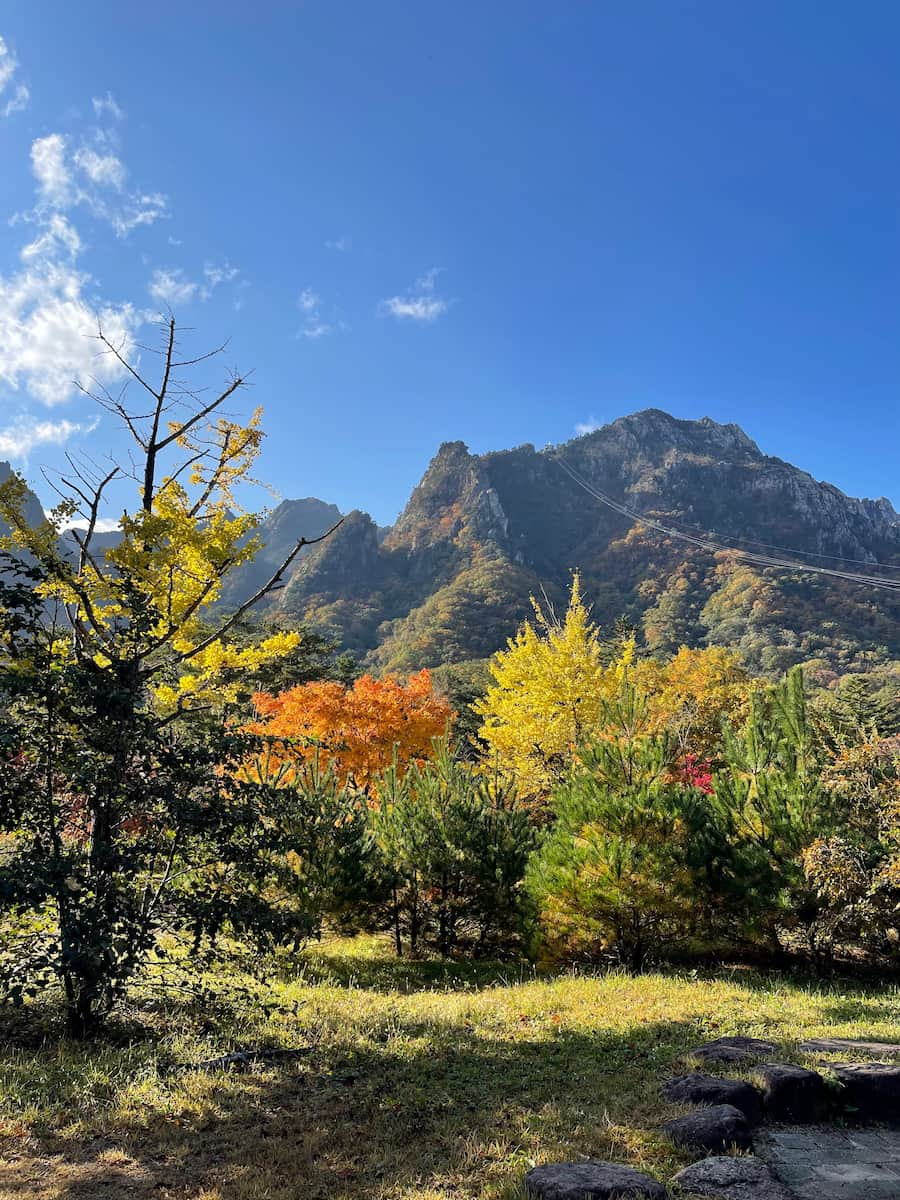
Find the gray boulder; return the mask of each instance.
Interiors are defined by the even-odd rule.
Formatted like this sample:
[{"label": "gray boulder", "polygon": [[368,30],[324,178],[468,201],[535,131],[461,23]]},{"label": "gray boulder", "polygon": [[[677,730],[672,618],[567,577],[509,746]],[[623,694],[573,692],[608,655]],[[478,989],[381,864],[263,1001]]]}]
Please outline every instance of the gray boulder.
[{"label": "gray boulder", "polygon": [[900,1043],[838,1038],[816,1038],[800,1042],[800,1049],[807,1053],[845,1053],[850,1052],[869,1055],[874,1058],[880,1058],[886,1055],[900,1055]]},{"label": "gray boulder", "polygon": [[597,1160],[586,1160],[579,1162],[541,1165],[532,1169],[525,1175],[525,1188],[528,1193],[543,1200],[584,1200],[587,1196],[594,1200],[610,1200],[627,1197],[643,1200],[666,1200],[666,1189],[662,1184],[648,1176],[629,1167]]},{"label": "gray boulder", "polygon": [[726,1063],[739,1064],[757,1062],[769,1057],[777,1051],[776,1045],[769,1041],[745,1036],[721,1037],[720,1038],[690,1050],[688,1055],[702,1063]]},{"label": "gray boulder", "polygon": [[662,1128],[676,1146],[687,1150],[709,1154],[721,1154],[730,1149],[749,1150],[752,1146],[752,1138],[749,1125],[742,1111],[729,1104],[721,1104],[708,1107],[702,1107],[693,1112],[664,1124]]},{"label": "gray boulder", "polygon": [[701,1105],[715,1105],[728,1104],[740,1110],[752,1126],[758,1124],[762,1118],[762,1103],[758,1092],[748,1081],[706,1075],[701,1072],[692,1072],[665,1083],[662,1089],[664,1096],[671,1100]]},{"label": "gray boulder", "polygon": [[724,1200],[793,1200],[793,1193],[780,1181],[763,1161],[752,1156],[735,1157],[722,1156],[707,1158],[695,1163],[676,1174],[673,1180],[686,1195],[715,1197]]},{"label": "gray boulder", "polygon": [[762,1083],[763,1102],[767,1118],[778,1122],[813,1123],[823,1119],[828,1109],[828,1094],[825,1082],[817,1072],[796,1066],[784,1064],[765,1064],[759,1068],[757,1073]]},{"label": "gray boulder", "polygon": [[860,1115],[880,1120],[900,1120],[900,1065],[873,1062],[858,1064],[829,1064],[842,1087],[839,1103],[854,1108]]}]

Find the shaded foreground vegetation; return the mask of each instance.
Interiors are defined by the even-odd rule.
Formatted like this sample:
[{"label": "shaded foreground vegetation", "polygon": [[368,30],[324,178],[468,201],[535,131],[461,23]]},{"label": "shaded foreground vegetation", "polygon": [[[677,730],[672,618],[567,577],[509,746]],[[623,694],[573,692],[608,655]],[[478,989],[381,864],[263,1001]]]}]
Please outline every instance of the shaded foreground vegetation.
[{"label": "shaded foreground vegetation", "polygon": [[[524,1171],[536,1162],[591,1154],[631,1163],[668,1178],[682,1161],[655,1128],[680,1110],[659,1098],[657,1085],[684,1052],[705,1038],[741,1032],[783,1040],[788,1056],[805,1035],[897,1037],[898,990],[809,980],[749,971],[535,975],[528,967],[395,961],[385,943],[364,938],[326,944],[273,964],[265,987],[247,975],[218,981],[218,1003],[153,1001],[138,994],[100,1043],[57,1041],[53,1009],[31,1008],[27,1023],[6,1026],[0,1069],[0,1197],[42,1200],[167,1197],[178,1200],[281,1200],[297,1197],[508,1197],[517,1194]],[[179,1070],[233,1048],[309,1048],[294,1061],[229,1071]]]}]

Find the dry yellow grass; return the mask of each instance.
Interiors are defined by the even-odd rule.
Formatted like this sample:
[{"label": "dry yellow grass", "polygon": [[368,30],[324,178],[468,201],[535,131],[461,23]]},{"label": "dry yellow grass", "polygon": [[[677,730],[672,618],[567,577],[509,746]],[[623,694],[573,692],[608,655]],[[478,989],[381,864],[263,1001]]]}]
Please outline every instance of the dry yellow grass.
[{"label": "dry yellow grass", "polygon": [[[588,1155],[614,1158],[667,1178],[682,1161],[655,1129],[678,1109],[659,1100],[658,1084],[690,1046],[710,1037],[739,1032],[780,1039],[788,1052],[801,1037],[815,1035],[898,1038],[897,988],[830,987],[750,972],[578,975],[535,978],[514,968],[395,964],[378,943],[363,939],[313,951],[265,988],[271,1009],[237,996],[217,1010],[145,1005],[113,1030],[116,1040],[90,1046],[41,1039],[8,1043],[0,1058],[0,1198],[56,1200],[171,1198],[179,1200],[273,1200],[364,1197],[407,1198],[512,1196],[524,1172],[534,1162]],[[240,1071],[172,1071],[171,1067],[241,1046],[312,1047],[302,1059]]]}]

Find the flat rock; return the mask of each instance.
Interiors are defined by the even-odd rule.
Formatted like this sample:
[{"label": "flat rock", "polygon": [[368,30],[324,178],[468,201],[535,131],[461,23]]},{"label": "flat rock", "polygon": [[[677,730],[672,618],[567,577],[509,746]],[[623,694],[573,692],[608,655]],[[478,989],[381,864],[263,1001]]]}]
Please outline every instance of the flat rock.
[{"label": "flat rock", "polygon": [[900,1195],[900,1132],[883,1127],[849,1126],[789,1126],[773,1129],[760,1137],[758,1153],[799,1200],[897,1200]]},{"label": "flat rock", "polygon": [[777,1046],[772,1042],[766,1040],[743,1036],[733,1036],[720,1038],[692,1049],[688,1052],[689,1056],[703,1063],[743,1063],[761,1061],[777,1052]]},{"label": "flat rock", "polygon": [[752,1126],[758,1124],[762,1118],[762,1105],[759,1093],[748,1081],[706,1075],[701,1072],[692,1072],[664,1083],[662,1090],[665,1097],[672,1100],[702,1105],[715,1105],[728,1104],[740,1110]]},{"label": "flat rock", "polygon": [[748,1150],[753,1146],[750,1127],[743,1113],[731,1104],[719,1104],[700,1108],[693,1112],[664,1124],[662,1128],[676,1146],[684,1149],[711,1154],[720,1154],[731,1149]]},{"label": "flat rock", "polygon": [[812,1123],[822,1120],[828,1110],[828,1091],[824,1080],[817,1072],[796,1066],[784,1064],[765,1064],[758,1068],[757,1073],[762,1083],[764,1109],[768,1118],[778,1122]]},{"label": "flat rock", "polygon": [[673,1180],[687,1195],[720,1197],[724,1200],[793,1200],[793,1193],[780,1181],[763,1161],[752,1156],[735,1157],[727,1156],[718,1156],[704,1159],[684,1169],[674,1176]]},{"label": "flat rock", "polygon": [[900,1056],[900,1043],[882,1042],[835,1038],[818,1038],[804,1041],[800,1043],[800,1049],[809,1054],[826,1053],[843,1053],[866,1054],[876,1058],[895,1055]]},{"label": "flat rock", "polygon": [[860,1115],[882,1120],[900,1120],[900,1065],[872,1062],[859,1064],[830,1064],[842,1088],[839,1102],[857,1110]]},{"label": "flat rock", "polygon": [[534,1168],[525,1175],[526,1192],[543,1200],[584,1200],[587,1196],[594,1200],[611,1200],[615,1198],[641,1198],[645,1200],[666,1200],[666,1188],[656,1180],[629,1167],[597,1160],[586,1160],[578,1162],[542,1165]]}]

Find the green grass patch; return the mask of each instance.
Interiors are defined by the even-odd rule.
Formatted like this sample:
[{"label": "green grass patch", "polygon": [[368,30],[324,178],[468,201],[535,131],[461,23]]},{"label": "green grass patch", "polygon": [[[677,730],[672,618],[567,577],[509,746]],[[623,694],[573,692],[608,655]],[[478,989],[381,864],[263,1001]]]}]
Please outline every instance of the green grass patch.
[{"label": "green grass patch", "polygon": [[[172,1197],[178,1200],[292,1200],[296,1197],[509,1197],[517,1192],[523,1172],[535,1163],[590,1154],[629,1163],[666,1179],[685,1161],[655,1130],[680,1109],[659,1099],[658,1086],[693,1044],[721,1035],[741,1033],[777,1039],[791,1058],[801,1038],[819,1035],[898,1040],[898,988],[829,984],[752,971],[535,975],[529,967],[511,964],[396,963],[378,940],[333,941],[279,965],[268,982],[231,980],[217,1005],[138,1000],[99,1043],[80,1045],[58,1039],[40,1012],[7,1025],[0,1060],[0,1198]],[[182,1070],[181,1066],[236,1049],[258,1047],[309,1048],[302,1058],[226,1071]]]}]

